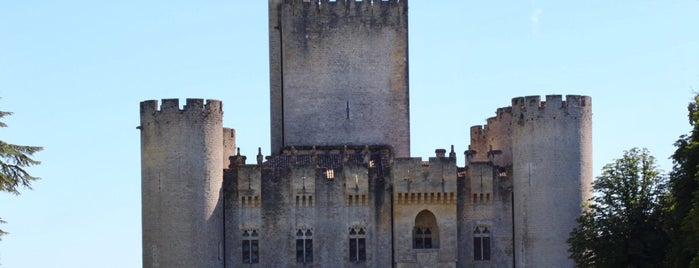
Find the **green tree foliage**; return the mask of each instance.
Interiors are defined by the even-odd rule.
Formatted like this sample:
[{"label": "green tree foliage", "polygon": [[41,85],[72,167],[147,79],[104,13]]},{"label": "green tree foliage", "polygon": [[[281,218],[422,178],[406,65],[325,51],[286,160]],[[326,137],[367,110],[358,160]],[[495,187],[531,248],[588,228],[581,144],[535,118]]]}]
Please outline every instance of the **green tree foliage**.
[{"label": "green tree foliage", "polygon": [[585,211],[577,220],[580,226],[572,231],[568,240],[570,257],[575,261],[578,267],[652,267],[660,265],[664,258],[665,248],[669,239],[663,228],[664,208],[666,188],[666,181],[657,168],[654,157],[649,154],[648,150],[634,148],[624,152],[623,157],[603,167],[602,173],[593,183],[593,196],[585,206]]},{"label": "green tree foliage", "polygon": [[[42,147],[34,146],[24,146],[11,144],[0,140],[0,191],[8,192],[16,195],[20,195],[19,188],[23,187],[31,189],[31,183],[39,178],[30,175],[25,169],[30,166],[40,164],[40,162],[33,159],[30,157],[35,153],[42,150]],[[0,111],[0,119],[11,114],[11,112]],[[0,121],[0,127],[7,127],[6,124]],[[0,229],[0,237],[7,233],[1,230]],[[1,218],[0,220],[0,224],[5,223]]]},{"label": "green tree foliage", "polygon": [[695,101],[688,106],[689,116],[689,122],[692,128],[690,135],[684,135],[674,144],[677,148],[672,157],[674,163],[673,170],[670,174],[670,181],[671,203],[667,226],[672,239],[668,254],[668,266],[678,267],[699,267],[699,141],[699,96],[695,96]]}]

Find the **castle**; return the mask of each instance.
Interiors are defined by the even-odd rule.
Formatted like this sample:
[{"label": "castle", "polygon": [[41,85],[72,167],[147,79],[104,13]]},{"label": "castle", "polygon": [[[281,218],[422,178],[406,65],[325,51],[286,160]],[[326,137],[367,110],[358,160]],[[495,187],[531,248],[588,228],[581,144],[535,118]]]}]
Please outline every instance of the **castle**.
[{"label": "castle", "polygon": [[568,257],[566,240],[581,210],[581,203],[590,196],[592,175],[591,98],[586,96],[516,97],[483,126],[470,127],[470,147],[459,157],[454,150],[437,149],[427,161],[410,156],[410,138],[408,86],[408,20],[406,0],[269,0],[270,83],[272,155],[263,156],[261,151],[250,161],[236,150],[235,130],[222,127],[222,103],[216,100],[188,99],[182,108],[176,99],[142,101],[140,107],[142,175],[143,267],[568,267],[574,264]]}]

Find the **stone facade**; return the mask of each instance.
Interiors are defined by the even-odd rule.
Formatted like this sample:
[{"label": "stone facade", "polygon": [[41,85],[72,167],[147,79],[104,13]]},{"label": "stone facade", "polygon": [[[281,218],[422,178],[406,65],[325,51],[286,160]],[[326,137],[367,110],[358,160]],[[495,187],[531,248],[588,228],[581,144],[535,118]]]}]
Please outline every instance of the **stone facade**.
[{"label": "stone facade", "polygon": [[484,125],[470,128],[471,144],[464,153],[461,167],[455,149],[438,149],[427,159],[410,157],[407,57],[407,0],[339,1],[269,0],[272,156],[264,156],[260,151],[253,161],[235,151],[235,130],[222,127],[222,103],[214,100],[188,99],[181,109],[177,100],[145,101],[141,103],[143,267],[570,267],[565,240],[581,210],[580,203],[589,197],[591,180],[591,97],[550,95],[543,101],[537,96],[515,98]]}]

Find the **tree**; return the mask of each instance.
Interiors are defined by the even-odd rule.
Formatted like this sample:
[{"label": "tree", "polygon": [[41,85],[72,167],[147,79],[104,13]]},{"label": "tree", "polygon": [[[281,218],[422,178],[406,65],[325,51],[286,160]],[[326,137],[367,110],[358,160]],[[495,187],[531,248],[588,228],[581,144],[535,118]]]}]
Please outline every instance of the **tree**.
[{"label": "tree", "polygon": [[[0,141],[0,191],[8,192],[16,195],[20,195],[19,188],[23,187],[31,189],[31,183],[39,178],[30,175],[24,168],[39,164],[41,163],[31,158],[33,154],[43,149],[42,147],[34,146],[28,146],[16,145]],[[0,119],[13,113],[10,112],[0,111]],[[7,127],[7,125],[0,120],[0,127]],[[0,237],[7,233],[0,229]],[[1,218],[0,224],[5,223]]]},{"label": "tree", "polygon": [[699,94],[688,107],[689,116],[689,122],[692,127],[690,134],[681,136],[675,144],[677,148],[672,157],[674,165],[670,177],[671,204],[667,222],[667,227],[672,242],[669,248],[667,262],[668,266],[681,267],[699,267]]},{"label": "tree", "polygon": [[584,213],[576,219],[580,226],[572,231],[568,240],[570,256],[579,267],[652,267],[662,264],[669,239],[663,228],[664,210],[666,187],[666,180],[657,168],[654,157],[650,155],[647,149],[634,148],[624,152],[622,158],[604,166],[601,174],[593,183],[593,197],[586,203]]}]

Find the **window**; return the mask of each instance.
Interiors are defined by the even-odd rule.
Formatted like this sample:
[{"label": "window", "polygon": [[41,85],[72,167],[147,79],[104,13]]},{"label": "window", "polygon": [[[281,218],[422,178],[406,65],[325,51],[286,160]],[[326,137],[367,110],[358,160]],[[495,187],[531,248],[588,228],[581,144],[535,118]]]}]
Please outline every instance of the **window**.
[{"label": "window", "polygon": [[329,181],[330,180],[334,179],[334,169],[327,169],[326,172],[326,177]]},{"label": "window", "polygon": [[413,249],[424,249],[439,248],[439,231],[434,214],[427,210],[424,210],[416,216],[415,225],[413,229]]},{"label": "window", "polygon": [[312,231],[309,229],[299,229],[297,233],[296,246],[296,257],[297,263],[313,263],[313,254]]},{"label": "window", "polygon": [[416,227],[414,230],[414,248],[419,249],[426,249],[433,248],[432,241],[432,231],[428,228],[420,228]]},{"label": "window", "polygon": [[351,228],[349,234],[349,254],[350,262],[366,262],[366,234],[364,228]]},{"label": "window", "polygon": [[490,232],[487,226],[477,226],[474,230],[473,234],[474,244],[474,260],[481,261],[490,260]]},{"label": "window", "polygon": [[245,230],[242,235],[242,263],[247,264],[259,263],[259,246],[258,233],[256,229],[251,231]]}]

